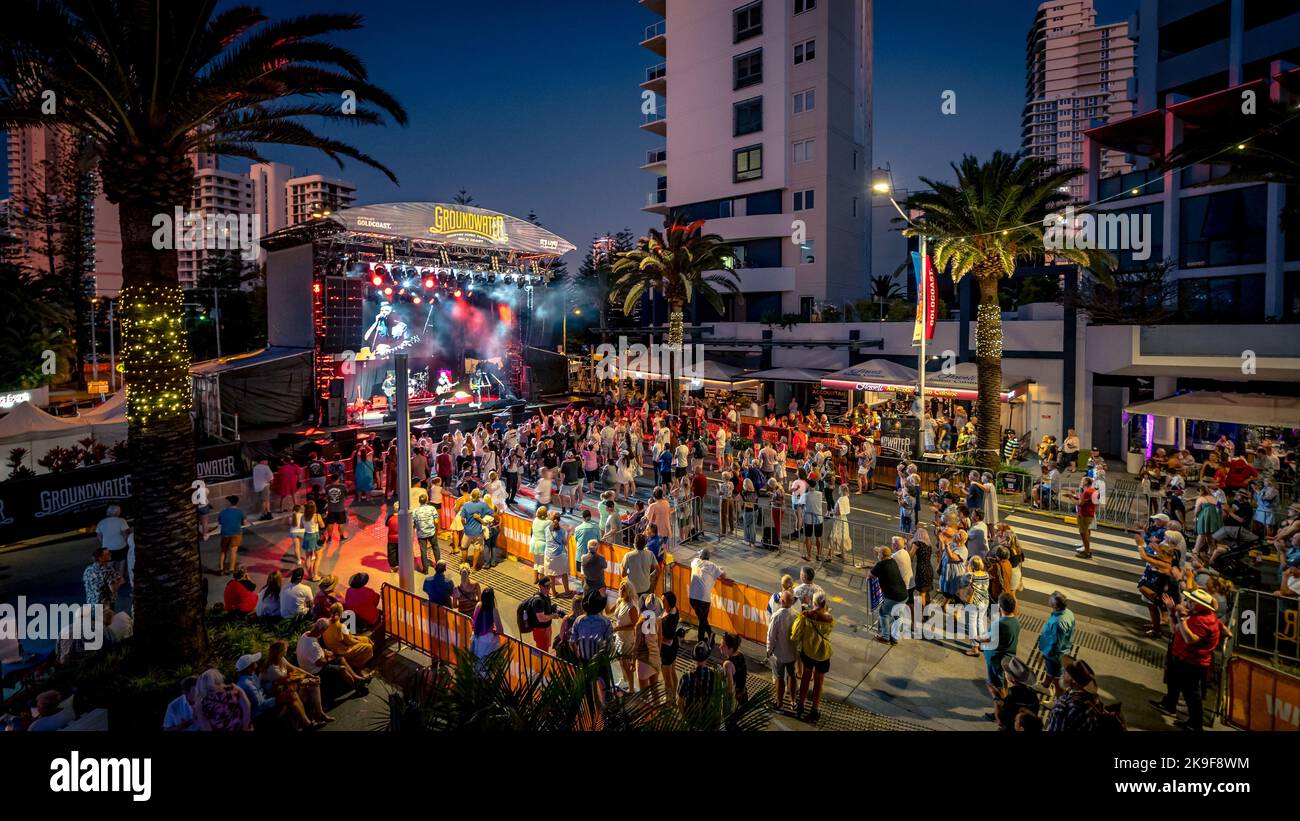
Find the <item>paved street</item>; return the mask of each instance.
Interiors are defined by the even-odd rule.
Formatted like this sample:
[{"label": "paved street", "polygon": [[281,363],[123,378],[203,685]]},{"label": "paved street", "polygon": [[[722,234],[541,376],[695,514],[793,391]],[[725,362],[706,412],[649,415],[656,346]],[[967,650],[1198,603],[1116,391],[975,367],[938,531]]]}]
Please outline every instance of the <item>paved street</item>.
[{"label": "paved street", "polygon": [[[1077,534],[1072,526],[1042,514],[1014,513],[1009,519],[1020,535],[1027,555],[1019,655],[1037,669],[1042,666],[1033,644],[1047,612],[1046,596],[1055,589],[1066,593],[1078,617],[1079,654],[1096,669],[1103,698],[1124,704],[1130,727],[1156,729],[1169,725],[1145,703],[1160,692],[1164,645],[1140,635],[1146,614],[1134,587],[1140,568],[1126,535],[1104,531],[1094,534],[1094,560],[1074,556]],[[832,640],[836,652],[826,683],[826,700],[845,703],[841,715],[823,710],[822,726],[861,727],[870,721],[897,721],[937,729],[992,729],[985,717],[990,701],[983,684],[984,659],[966,656],[955,642],[908,640],[892,647],[874,641],[864,569],[831,560],[817,567],[817,583],[827,590],[837,622]],[[82,594],[80,578],[93,546],[93,538],[76,538],[54,544],[0,553],[0,598],[7,600],[20,594],[39,601],[77,601]],[[370,573],[372,586],[397,580],[387,567],[384,526],[379,505],[362,504],[351,508],[347,542],[331,545],[322,558],[322,573],[333,573],[344,581],[358,569]],[[748,547],[739,538],[708,535],[714,559],[735,580],[764,589],[775,589],[783,573],[797,576],[802,560],[793,543],[776,552]],[[245,537],[240,561],[258,581],[271,570],[291,567],[284,520],[253,523]],[[517,602],[531,593],[531,569],[512,561],[476,575],[478,581],[497,587],[506,630],[514,636],[513,612]],[[854,498],[854,520],[887,528],[893,497],[879,491]],[[216,567],[218,541],[215,536],[202,543],[202,562],[207,569]],[[220,602],[225,579],[208,573],[210,603]],[[746,644],[752,670],[762,670],[763,648]],[[380,708],[378,691],[361,705],[352,705],[348,713]],[[774,728],[804,729],[808,726],[783,715],[775,720]],[[685,562],[694,556],[697,543],[674,550],[674,560]],[[530,513],[534,502],[521,493],[519,512]],[[119,605],[128,606],[129,588]],[[425,578],[417,573],[417,591]]]}]

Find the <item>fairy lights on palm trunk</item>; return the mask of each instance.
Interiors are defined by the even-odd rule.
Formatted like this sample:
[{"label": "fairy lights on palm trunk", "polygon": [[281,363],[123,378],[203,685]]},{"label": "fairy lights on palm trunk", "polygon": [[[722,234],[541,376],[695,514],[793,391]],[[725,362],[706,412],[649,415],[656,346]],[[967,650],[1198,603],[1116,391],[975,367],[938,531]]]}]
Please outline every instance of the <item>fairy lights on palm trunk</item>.
[{"label": "fairy lights on palm trunk", "polygon": [[179,285],[147,283],[125,286],[120,293],[120,307],[122,318],[124,366],[128,393],[128,418],[131,423],[143,427],[188,412],[192,406],[188,370],[188,353],[182,319],[183,294]]}]

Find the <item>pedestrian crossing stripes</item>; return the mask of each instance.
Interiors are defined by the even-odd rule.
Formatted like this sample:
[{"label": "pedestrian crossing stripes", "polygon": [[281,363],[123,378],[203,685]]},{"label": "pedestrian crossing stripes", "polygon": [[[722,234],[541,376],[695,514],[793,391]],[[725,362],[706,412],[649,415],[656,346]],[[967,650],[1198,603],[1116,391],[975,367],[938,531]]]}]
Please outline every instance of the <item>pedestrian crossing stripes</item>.
[{"label": "pedestrian crossing stripes", "polygon": [[1019,538],[1026,560],[1022,568],[1023,589],[1021,600],[1046,606],[1051,592],[1060,590],[1067,598],[1071,609],[1078,615],[1129,624],[1135,619],[1144,622],[1149,618],[1147,607],[1135,586],[1144,566],[1138,557],[1136,545],[1131,536],[1098,530],[1091,533],[1092,559],[1081,558],[1074,551],[1080,540],[1077,528],[1036,517],[1012,514],[1006,518]]}]

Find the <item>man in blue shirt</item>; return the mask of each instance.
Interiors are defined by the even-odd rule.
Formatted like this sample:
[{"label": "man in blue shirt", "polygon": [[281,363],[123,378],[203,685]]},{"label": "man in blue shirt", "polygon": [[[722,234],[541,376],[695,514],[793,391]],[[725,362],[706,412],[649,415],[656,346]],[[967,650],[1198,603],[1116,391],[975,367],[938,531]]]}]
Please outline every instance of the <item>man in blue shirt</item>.
[{"label": "man in blue shirt", "polygon": [[425,579],[423,587],[426,596],[431,603],[447,607],[452,606],[452,592],[455,585],[445,576],[447,567],[445,561],[438,561],[435,565],[435,574]]},{"label": "man in blue shirt", "polygon": [[[238,506],[240,500],[238,496],[232,495],[225,498],[229,506],[218,514],[218,520],[220,531],[220,543],[219,574],[224,575],[232,574],[236,566],[237,552],[242,540],[242,529],[248,524],[245,516]],[[227,566],[227,555],[229,555],[229,563]]]},{"label": "man in blue shirt", "polygon": [[599,540],[600,534],[599,526],[592,519],[591,510],[584,508],[581,515],[582,520],[580,524],[575,527],[573,534],[576,544],[575,560],[579,568],[581,565],[581,561],[587,550],[587,543],[592,540]]},{"label": "man in blue shirt", "polygon": [[1054,693],[1059,692],[1060,688],[1059,679],[1062,672],[1062,656],[1072,654],[1075,625],[1075,615],[1068,609],[1066,597],[1058,591],[1054,591],[1049,597],[1049,604],[1053,608],[1040,633],[1038,647],[1044,659],[1044,672]]},{"label": "man in blue shirt", "polygon": [[277,699],[269,695],[263,690],[259,676],[260,670],[261,653],[244,654],[236,661],[237,685],[247,696],[250,703],[253,720],[257,719],[277,706]]},{"label": "man in blue shirt", "polygon": [[492,515],[492,508],[482,501],[483,495],[481,490],[476,488],[470,493],[470,501],[461,506],[460,513],[463,524],[463,543],[466,554],[471,557],[471,564],[477,569],[481,563],[484,544],[484,528],[483,519]]},{"label": "man in blue shirt", "polygon": [[658,532],[658,526],[652,522],[647,529],[646,549],[650,551],[655,557],[657,562],[662,562],[663,558],[664,546],[666,541]]},{"label": "man in blue shirt", "polygon": [[672,473],[673,451],[666,447],[658,456],[658,480],[657,485],[669,485]]}]

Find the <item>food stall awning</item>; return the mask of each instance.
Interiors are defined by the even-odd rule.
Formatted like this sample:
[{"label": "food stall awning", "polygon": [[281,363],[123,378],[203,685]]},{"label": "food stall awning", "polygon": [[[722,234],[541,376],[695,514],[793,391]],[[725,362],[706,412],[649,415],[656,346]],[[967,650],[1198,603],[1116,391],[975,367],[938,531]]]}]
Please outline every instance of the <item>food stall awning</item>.
[{"label": "food stall awning", "polygon": [[[824,377],[821,382],[823,387],[845,390],[916,392],[916,371],[884,360],[872,360]],[[977,366],[972,362],[962,362],[946,373],[938,362],[927,368],[925,391],[928,396],[973,400],[978,397],[978,379]],[[1000,399],[1004,401],[1011,401],[1026,395],[1029,380],[1004,374]],[[880,379],[855,379],[861,373],[879,373]],[[903,369],[895,372],[894,378],[884,378],[889,371],[884,364]],[[865,368],[873,363],[884,363],[879,367]]]},{"label": "food stall awning", "polygon": [[747,374],[747,378],[768,381],[779,381],[793,383],[808,383],[819,384],[828,372],[823,369],[814,369],[787,367],[779,367]]},{"label": "food stall awning", "polygon": [[1124,409],[1127,413],[1208,421],[1287,428],[1300,428],[1300,398],[1255,394],[1240,394],[1206,391],[1194,391],[1188,393],[1131,404]]},{"label": "food stall awning", "polygon": [[[757,381],[737,366],[706,360],[699,363],[684,363],[684,373],[678,375],[678,381],[697,382],[714,386],[724,386],[739,385]],[[624,377],[641,379],[664,380],[670,379],[667,374],[661,373],[658,368],[650,370],[638,370],[630,369],[622,373]]]},{"label": "food stall awning", "polygon": [[916,380],[916,373],[915,369],[885,359],[872,359],[829,374],[820,381],[823,387],[842,390],[889,391],[899,390],[901,386],[913,386]]}]

